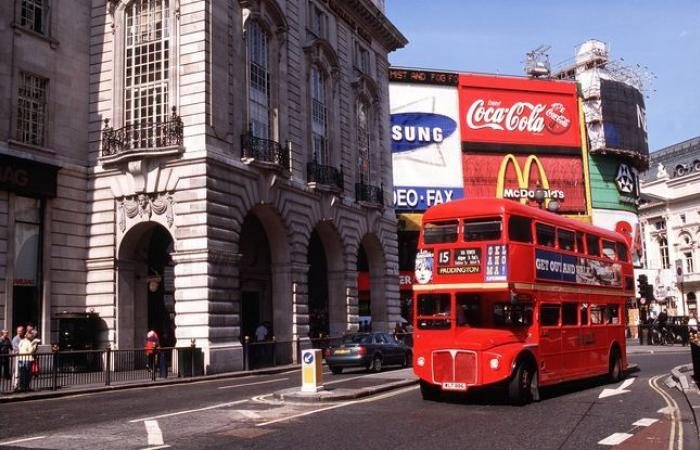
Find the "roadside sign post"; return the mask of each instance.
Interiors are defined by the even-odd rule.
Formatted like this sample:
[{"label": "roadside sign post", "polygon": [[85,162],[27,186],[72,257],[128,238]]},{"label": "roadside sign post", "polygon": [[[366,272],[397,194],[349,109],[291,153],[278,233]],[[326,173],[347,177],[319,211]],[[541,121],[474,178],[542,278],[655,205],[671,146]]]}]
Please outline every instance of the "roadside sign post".
[{"label": "roadside sign post", "polygon": [[322,351],[319,349],[308,349],[302,351],[302,382],[301,391],[314,393],[323,389],[322,382]]}]

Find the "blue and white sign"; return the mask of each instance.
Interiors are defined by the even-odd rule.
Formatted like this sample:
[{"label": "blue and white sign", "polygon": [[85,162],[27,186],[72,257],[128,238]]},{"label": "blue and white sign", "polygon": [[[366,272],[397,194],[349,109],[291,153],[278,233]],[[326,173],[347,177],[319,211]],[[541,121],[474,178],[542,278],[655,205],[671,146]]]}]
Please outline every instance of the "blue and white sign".
[{"label": "blue and white sign", "polygon": [[536,249],[536,278],[541,279],[554,281],[577,282],[577,257],[570,255],[544,250]]},{"label": "blue and white sign", "polygon": [[507,247],[505,244],[499,244],[497,245],[488,245],[486,252],[485,279],[487,282],[500,281],[506,281],[507,279],[508,266]]},{"label": "blue and white sign", "polygon": [[458,93],[456,87],[405,83],[391,83],[390,88],[391,112],[391,131],[394,186],[394,206],[397,211],[410,211],[421,212],[434,205],[464,197],[461,144],[458,127],[459,120]]},{"label": "blue and white sign", "polygon": [[314,360],[314,356],[312,352],[305,352],[303,356],[303,360],[305,364],[312,364]]}]

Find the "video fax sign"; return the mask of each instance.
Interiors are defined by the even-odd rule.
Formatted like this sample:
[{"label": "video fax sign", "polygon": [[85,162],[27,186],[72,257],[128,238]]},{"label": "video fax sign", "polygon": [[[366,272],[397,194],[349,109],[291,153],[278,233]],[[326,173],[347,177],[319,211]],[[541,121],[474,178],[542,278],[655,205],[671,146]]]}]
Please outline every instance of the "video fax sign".
[{"label": "video fax sign", "polygon": [[393,198],[394,208],[398,210],[422,211],[432,206],[464,197],[463,189],[447,189],[435,188],[413,187],[394,187]]}]

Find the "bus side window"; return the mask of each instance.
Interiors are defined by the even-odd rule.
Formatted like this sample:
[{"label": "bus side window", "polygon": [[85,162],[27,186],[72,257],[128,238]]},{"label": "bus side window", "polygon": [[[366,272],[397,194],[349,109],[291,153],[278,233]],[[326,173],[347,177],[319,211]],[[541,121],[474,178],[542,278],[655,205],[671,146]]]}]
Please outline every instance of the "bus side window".
[{"label": "bus side window", "polygon": [[562,303],[562,325],[567,326],[578,325],[578,303]]},{"label": "bus side window", "polygon": [[614,260],[616,257],[616,246],[614,242],[606,240],[602,240],[603,246],[603,256],[609,259]]},{"label": "bus side window", "polygon": [[550,247],[554,247],[555,237],[555,228],[551,226],[539,223],[536,223],[536,228],[537,244],[540,245]]},{"label": "bus side window", "polygon": [[628,256],[627,245],[623,243],[619,242],[616,243],[617,251],[617,259],[623,262],[628,262]]},{"label": "bus side window", "polygon": [[620,323],[619,316],[619,306],[616,304],[608,304],[608,310],[607,323],[610,324],[618,324]]},{"label": "bus side window", "polygon": [[580,311],[581,325],[588,325],[588,305],[587,303],[583,303],[582,302]]},{"label": "bus side window", "polygon": [[560,309],[559,305],[549,304],[544,304],[540,306],[540,325],[545,326],[559,326]]},{"label": "bus side window", "polygon": [[590,306],[590,321],[592,325],[597,325],[605,323],[605,317],[606,305],[594,305],[596,304]]},{"label": "bus side window", "polygon": [[576,232],[576,240],[577,252],[583,254],[585,253],[584,244],[584,234],[580,232]]},{"label": "bus side window", "polygon": [[600,240],[597,236],[586,234],[586,244],[588,252],[588,255],[595,256],[600,256]]},{"label": "bus side window", "polygon": [[575,241],[574,232],[567,230],[558,228],[557,230],[558,246],[560,249],[568,251],[574,251],[575,245]]},{"label": "bus side window", "polygon": [[510,240],[516,242],[529,243],[533,243],[532,228],[532,219],[519,216],[510,216],[508,224],[508,235]]}]

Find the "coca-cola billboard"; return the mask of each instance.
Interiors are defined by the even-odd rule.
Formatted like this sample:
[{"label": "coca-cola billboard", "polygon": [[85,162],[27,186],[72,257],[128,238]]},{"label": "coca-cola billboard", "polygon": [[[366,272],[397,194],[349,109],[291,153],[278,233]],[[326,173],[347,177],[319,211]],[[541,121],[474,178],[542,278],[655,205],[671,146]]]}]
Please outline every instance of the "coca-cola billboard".
[{"label": "coca-cola billboard", "polygon": [[502,152],[529,152],[538,147],[541,152],[580,154],[580,134],[576,86],[575,83],[492,76],[461,74],[459,87],[460,129],[464,150],[469,151],[477,149]]}]

